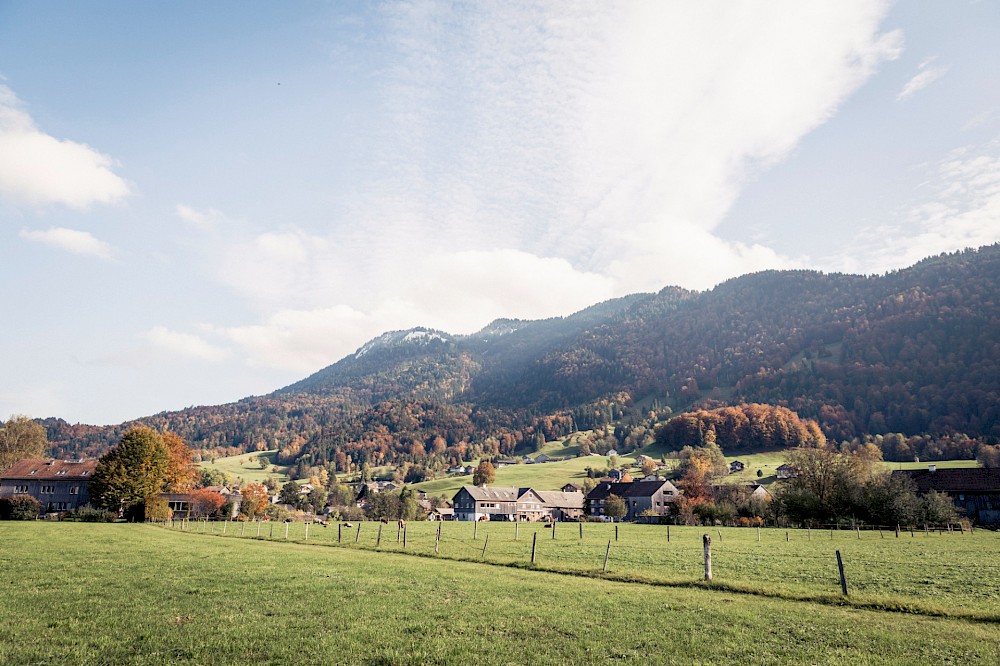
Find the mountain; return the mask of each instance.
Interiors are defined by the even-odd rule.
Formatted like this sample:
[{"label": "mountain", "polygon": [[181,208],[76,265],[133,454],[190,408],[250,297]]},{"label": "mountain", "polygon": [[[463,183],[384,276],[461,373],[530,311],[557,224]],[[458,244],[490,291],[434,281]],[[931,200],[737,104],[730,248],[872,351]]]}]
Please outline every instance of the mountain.
[{"label": "mountain", "polygon": [[[634,424],[653,411],[757,402],[790,407],[803,417],[817,420],[827,436],[837,440],[886,433],[946,435],[961,433],[994,441],[1000,436],[1000,244],[926,259],[911,267],[879,276],[829,274],[813,271],[766,271],[729,280],[709,291],[697,292],[671,287],[654,294],[636,294],[600,303],[570,316],[537,321],[499,320],[469,336],[423,328],[385,333],[338,362],[274,393],[220,406],[191,408],[140,419],[137,423],[175,430],[196,447],[225,451],[281,448],[284,460],[341,466],[406,462],[421,464],[485,453],[508,453],[537,439],[612,422]],[[45,420],[55,454],[97,454],[113,442],[129,424],[103,429]]]}]

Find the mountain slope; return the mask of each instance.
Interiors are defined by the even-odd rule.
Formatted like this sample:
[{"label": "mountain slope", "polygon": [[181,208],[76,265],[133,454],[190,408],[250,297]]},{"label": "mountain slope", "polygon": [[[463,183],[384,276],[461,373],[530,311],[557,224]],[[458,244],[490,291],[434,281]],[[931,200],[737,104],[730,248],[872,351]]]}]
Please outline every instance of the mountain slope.
[{"label": "mountain slope", "polygon": [[[282,448],[287,460],[307,454],[313,463],[340,459],[369,462],[425,461],[436,455],[461,457],[463,444],[485,451],[509,451],[543,432],[550,437],[576,427],[589,427],[658,405],[678,410],[695,406],[763,402],[789,406],[803,416],[817,419],[830,438],[841,439],[869,433],[966,433],[973,437],[1000,438],[1000,244],[932,258],[883,276],[829,275],[813,271],[767,271],[732,279],[705,293],[668,288],[656,294],[637,294],[598,304],[571,316],[538,321],[499,320],[473,335],[458,336],[423,328],[386,333],[340,361],[270,395],[215,407],[202,407],[151,416],[140,422],[177,431],[196,446],[223,449]],[[123,426],[101,429],[47,421],[56,452],[96,454],[119,436]]]}]

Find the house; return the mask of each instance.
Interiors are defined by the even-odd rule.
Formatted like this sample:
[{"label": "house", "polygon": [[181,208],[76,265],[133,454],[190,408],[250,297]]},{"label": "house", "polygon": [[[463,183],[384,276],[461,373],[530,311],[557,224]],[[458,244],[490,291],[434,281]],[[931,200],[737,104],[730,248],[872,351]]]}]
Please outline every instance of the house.
[{"label": "house", "polygon": [[475,468],[471,465],[466,465],[464,469],[464,474],[469,475],[473,474],[475,470]]},{"label": "house", "polygon": [[798,476],[798,471],[791,465],[786,463],[779,466],[776,470],[777,479],[782,480],[794,478]]},{"label": "house", "polygon": [[466,474],[465,467],[460,465],[453,465],[447,469],[447,473],[452,474]]},{"label": "house", "polygon": [[546,454],[541,454],[535,458],[533,462],[538,463],[545,463],[550,461],[552,459]]},{"label": "house", "polygon": [[616,450],[612,449],[605,454],[609,457],[614,456],[618,456],[618,452]]},{"label": "house", "polygon": [[626,474],[623,470],[617,469],[613,469],[608,472],[608,478],[615,482],[621,482],[623,478]]},{"label": "house", "polygon": [[744,471],[746,465],[741,461],[737,460],[730,463],[729,468],[730,473],[735,473]]},{"label": "house", "polygon": [[948,494],[957,508],[963,511],[966,517],[980,524],[987,525],[1000,525],[1000,469],[992,468],[937,469],[932,463],[926,470],[895,470],[892,474],[908,477],[915,483],[919,494],[924,494],[934,491]]},{"label": "house", "polygon": [[593,516],[606,516],[606,508],[607,498],[611,495],[616,495],[624,500],[626,507],[625,520],[635,520],[644,512],[651,511],[658,515],[668,515],[680,492],[668,481],[660,479],[650,481],[643,481],[628,483],[602,482],[586,495],[585,502],[586,514]]},{"label": "house", "polygon": [[584,514],[584,499],[582,493],[568,493],[557,491],[536,491],[530,488],[477,486],[464,486],[453,498],[455,520],[466,521],[483,520],[526,521],[533,522],[537,521],[579,519]]},{"label": "house", "polygon": [[97,465],[97,461],[28,459],[19,461],[0,475],[0,498],[11,498],[21,495],[29,495],[40,501],[42,513],[73,510],[87,504],[89,500],[88,483]]},{"label": "house", "polygon": [[582,493],[582,487],[572,483],[568,483],[562,486],[560,490],[565,493],[571,492]]},{"label": "house", "polygon": [[750,487],[751,490],[750,494],[750,498],[760,500],[769,501],[773,498],[771,494],[762,484],[752,484]]},{"label": "house", "polygon": [[433,521],[453,521],[455,518],[454,509],[450,507],[439,507],[431,512],[428,517],[428,520]]},{"label": "house", "polygon": [[[198,509],[194,504],[196,498],[194,493],[161,493],[156,496],[166,501],[175,518],[187,518],[192,516],[192,510]],[[231,490],[225,486],[212,486],[202,489],[217,493],[224,498],[228,506],[227,519],[234,519],[238,516],[242,500],[241,492]],[[276,503],[278,495],[270,503]]]}]

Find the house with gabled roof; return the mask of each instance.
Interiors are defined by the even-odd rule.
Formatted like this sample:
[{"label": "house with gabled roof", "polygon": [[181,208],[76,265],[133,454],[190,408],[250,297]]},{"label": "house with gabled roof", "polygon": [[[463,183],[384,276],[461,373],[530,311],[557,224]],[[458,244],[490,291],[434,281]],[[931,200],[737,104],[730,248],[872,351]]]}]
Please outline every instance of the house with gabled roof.
[{"label": "house with gabled roof", "polygon": [[625,520],[635,520],[646,511],[651,511],[658,515],[669,515],[679,494],[678,489],[669,481],[660,479],[627,483],[601,481],[585,498],[585,507],[588,515],[600,517],[606,516],[607,499],[612,495],[618,496],[624,500],[626,507]]},{"label": "house with gabled roof", "polygon": [[533,521],[579,519],[583,514],[583,495],[579,493],[567,493],[559,491],[537,491],[531,488],[476,486],[464,486],[453,498],[455,520],[472,521],[476,520]]},{"label": "house with gabled roof", "polygon": [[26,459],[17,462],[8,469],[0,474],[0,498],[11,498],[23,495],[32,496],[40,502],[42,513],[73,510],[87,504],[89,500],[88,483],[97,465],[97,460],[63,460]]},{"label": "house with gabled roof", "polygon": [[947,494],[955,505],[970,519],[984,525],[1000,525],[1000,468],[978,468],[936,469],[936,465],[930,464],[926,470],[896,470],[891,474],[907,477],[915,483],[918,493],[923,495],[933,491]]}]

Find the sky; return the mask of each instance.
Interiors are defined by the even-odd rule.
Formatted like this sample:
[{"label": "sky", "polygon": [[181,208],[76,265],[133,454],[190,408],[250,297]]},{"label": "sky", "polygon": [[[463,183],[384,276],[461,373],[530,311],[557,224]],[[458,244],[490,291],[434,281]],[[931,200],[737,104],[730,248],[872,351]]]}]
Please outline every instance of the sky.
[{"label": "sky", "polygon": [[792,268],[871,274],[908,266],[926,256],[1000,241],[1000,4],[989,2],[776,1],[772,2],[441,2],[73,2],[0,0],[0,303],[0,420],[13,413],[105,425],[193,405],[218,404],[273,391],[333,363],[384,331],[426,326],[458,334],[472,333],[495,319],[563,316],[612,297],[677,285],[700,291],[750,271]]}]

